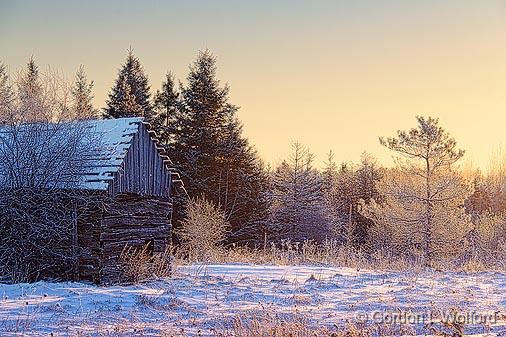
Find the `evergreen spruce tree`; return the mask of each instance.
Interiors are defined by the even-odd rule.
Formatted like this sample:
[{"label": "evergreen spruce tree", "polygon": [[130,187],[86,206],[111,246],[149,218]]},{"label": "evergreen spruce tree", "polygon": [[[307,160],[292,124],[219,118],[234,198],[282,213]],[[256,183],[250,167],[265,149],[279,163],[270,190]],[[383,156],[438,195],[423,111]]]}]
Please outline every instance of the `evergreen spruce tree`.
[{"label": "evergreen spruce tree", "polygon": [[[118,106],[119,111],[128,111],[129,113],[128,117],[135,116],[143,116],[143,107],[137,102],[136,97],[133,92],[132,88],[127,82],[126,78],[123,78],[121,83],[119,87],[123,93],[123,97]],[[121,117],[127,117],[126,115]]]},{"label": "evergreen spruce tree", "polygon": [[151,126],[151,127],[156,133],[161,145],[168,149],[171,144],[173,144],[173,137],[177,111],[178,113],[179,95],[175,89],[175,81],[172,73],[167,73],[165,81],[162,84],[162,89],[157,91],[154,97],[154,104],[152,114],[146,117]]},{"label": "evergreen spruce tree", "polygon": [[334,159],[334,155],[332,151],[328,151],[330,152],[327,155],[327,161],[325,164],[324,171],[323,169],[322,175],[323,181],[322,179],[323,185],[322,187],[324,194],[330,193],[330,191],[335,183],[337,179],[338,172],[338,168],[336,163]]},{"label": "evergreen spruce tree", "polygon": [[372,221],[364,216],[360,213],[360,202],[368,203],[373,199],[379,202],[383,201],[379,193],[376,186],[382,176],[382,169],[377,164],[374,158],[366,153],[362,153],[360,165],[355,165],[351,163],[343,163],[339,169],[329,159],[329,163],[323,173],[324,185],[323,190],[327,219],[330,223],[333,231],[334,237],[349,247],[363,248],[367,242]]},{"label": "evergreen spruce tree", "polygon": [[38,66],[37,66],[33,57],[32,55],[27,65],[27,78],[32,80],[32,83],[36,84],[34,83],[40,84],[40,82],[38,78],[39,72]]},{"label": "evergreen spruce tree", "polygon": [[325,219],[324,198],[322,191],[322,179],[320,174],[312,167],[313,155],[304,147],[298,143],[294,143],[292,147],[292,153],[289,159],[281,164],[274,172],[272,176],[271,205],[271,234],[281,239],[286,238],[298,241],[310,239],[321,240],[329,233]]},{"label": "evergreen spruce tree", "polygon": [[[146,76],[138,58],[134,56],[133,51],[130,49],[125,63],[120,70],[114,87],[112,88],[107,101],[107,106],[103,112],[105,118],[119,118],[126,117],[147,116],[151,116],[150,89],[147,76]],[[126,101],[133,99],[135,104]],[[134,109],[132,110],[124,110],[126,109]]]},{"label": "evergreen spruce tree", "polygon": [[31,57],[27,65],[27,70],[22,73],[17,84],[18,94],[20,102],[20,107],[19,111],[25,114],[29,114],[29,116],[23,116],[23,120],[38,121],[46,119],[50,116],[44,113],[44,108],[43,89],[40,77],[39,76],[39,69],[35,62],[33,57]]},{"label": "evergreen spruce tree", "polygon": [[264,192],[267,186],[267,178],[262,164],[254,151],[242,135],[242,126],[235,116],[238,108],[228,102],[229,86],[221,86],[216,77],[216,58],[207,50],[199,53],[197,60],[190,67],[190,71],[187,77],[187,85],[181,87],[181,102],[175,123],[173,138],[174,147],[171,151],[171,157],[181,171],[189,196],[198,197],[203,195],[221,207],[231,225],[230,241],[240,241],[250,239],[254,235],[260,235],[257,226],[266,215],[267,206]]},{"label": "evergreen spruce tree", "polygon": [[373,225],[373,221],[360,213],[359,206],[361,202],[368,204],[373,200],[380,204],[384,202],[384,197],[379,191],[377,186],[379,182],[383,177],[384,173],[384,169],[379,165],[374,157],[368,153],[364,152],[361,157],[360,163],[355,173],[355,187],[359,200],[354,200],[354,205],[352,209],[352,215],[355,223],[353,235],[353,243],[362,247],[366,244],[369,239],[370,230]]},{"label": "evergreen spruce tree", "polygon": [[181,88],[182,101],[180,115],[176,124],[177,129],[174,135],[174,140],[177,145],[173,155],[176,162],[182,164],[182,173],[186,179],[185,183],[188,191],[192,196],[213,191],[218,185],[218,178],[214,173],[219,166],[218,162],[220,149],[223,142],[224,130],[228,115],[235,114],[238,108],[228,102],[228,86],[221,87],[216,77],[216,61],[213,55],[207,50],[199,53],[197,60],[190,67],[190,71],[187,77],[187,85]]},{"label": "evergreen spruce tree", "polygon": [[93,119],[98,118],[98,113],[94,108],[92,104],[93,97],[92,93],[93,85],[93,81],[88,82],[83,66],[81,65],[78,70],[75,77],[75,81],[71,89],[71,93],[73,97],[73,112],[77,119]]},{"label": "evergreen spruce tree", "polygon": [[234,115],[230,115],[224,127],[223,133],[224,137],[220,150],[219,163],[218,201],[225,211],[231,223],[231,230],[230,241],[238,242],[253,240],[262,240],[265,231],[264,222],[268,216],[268,201],[267,197],[268,185],[268,176],[263,164],[259,159],[256,151],[249,145],[247,140],[242,135],[242,125]]}]

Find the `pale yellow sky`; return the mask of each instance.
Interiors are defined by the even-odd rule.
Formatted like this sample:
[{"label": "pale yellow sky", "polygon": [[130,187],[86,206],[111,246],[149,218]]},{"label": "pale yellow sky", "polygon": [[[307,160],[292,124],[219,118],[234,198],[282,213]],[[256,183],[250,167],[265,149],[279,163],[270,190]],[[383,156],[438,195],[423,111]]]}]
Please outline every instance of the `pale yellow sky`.
[{"label": "pale yellow sky", "polygon": [[325,153],[332,149],[338,161],[358,160],[362,151],[368,151],[387,164],[392,154],[378,144],[378,136],[392,136],[396,130],[414,126],[416,114],[436,116],[467,152],[467,158],[485,169],[492,153],[506,144],[506,2],[502,1],[273,1],[156,2],[89,1],[84,4],[61,1],[11,3],[0,0],[0,59],[10,66],[11,71],[18,69],[33,54],[40,65],[50,65],[71,75],[82,63],[95,83],[95,105],[102,107],[128,49],[131,45],[147,71],[153,89],[158,88],[166,71],[172,70],[180,80],[186,76],[187,68],[199,49],[209,48],[218,56],[220,79],[231,86],[231,102],[241,107],[239,115],[245,126],[245,133],[266,161],[275,164],[288,155],[291,141],[297,140],[313,149],[319,166],[325,159]]}]

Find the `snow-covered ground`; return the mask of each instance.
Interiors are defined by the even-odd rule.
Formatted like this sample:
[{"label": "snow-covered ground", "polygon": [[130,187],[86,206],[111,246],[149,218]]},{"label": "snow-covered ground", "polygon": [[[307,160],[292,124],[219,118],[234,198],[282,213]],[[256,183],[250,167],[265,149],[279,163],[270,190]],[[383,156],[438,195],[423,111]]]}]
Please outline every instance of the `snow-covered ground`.
[{"label": "snow-covered ground", "polygon": [[[190,266],[180,267],[175,278],[143,285],[100,287],[78,283],[57,283],[41,282],[33,284],[0,285],[0,337],[21,334],[44,335],[76,335],[121,333],[128,335],[161,335],[170,331],[204,335],[227,329],[235,316],[250,317],[274,314],[280,317],[303,319],[316,325],[342,325],[348,321],[364,321],[368,324],[379,324],[414,334],[428,333],[424,325],[431,318],[436,321],[441,319],[436,310],[449,315],[454,308],[463,315],[456,318],[465,321],[465,333],[506,336],[506,274],[493,272],[473,273],[429,273],[419,274],[320,267],[296,266],[266,266],[229,264],[224,265]],[[413,324],[390,324],[393,316]]]}]

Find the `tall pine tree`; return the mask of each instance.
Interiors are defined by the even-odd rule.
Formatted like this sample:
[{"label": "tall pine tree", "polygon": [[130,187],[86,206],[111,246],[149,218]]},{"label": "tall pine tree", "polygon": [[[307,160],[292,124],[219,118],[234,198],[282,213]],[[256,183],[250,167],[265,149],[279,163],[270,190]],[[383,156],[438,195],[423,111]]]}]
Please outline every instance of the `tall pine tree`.
[{"label": "tall pine tree", "polygon": [[406,131],[398,131],[397,137],[380,138],[381,144],[403,156],[397,159],[397,167],[386,172],[384,177],[378,182],[377,190],[384,198],[382,205],[372,201],[361,209],[364,215],[374,221],[373,234],[379,243],[393,252],[408,252],[422,257],[426,266],[431,266],[438,260],[458,256],[466,243],[465,237],[472,226],[463,206],[465,200],[471,193],[471,189],[465,178],[451,167],[464,156],[464,150],[459,149],[456,142],[445,129],[440,126],[437,118],[417,116],[417,127]]},{"label": "tall pine tree", "polygon": [[[134,56],[133,51],[129,50],[127,58],[125,63],[120,70],[115,85],[109,94],[106,107],[103,112],[105,118],[117,118],[143,116],[150,116],[152,108],[150,101],[150,87],[146,76],[138,58]],[[134,102],[131,101],[133,98]]]},{"label": "tall pine tree", "polygon": [[93,119],[98,118],[98,114],[92,103],[93,97],[92,93],[93,85],[93,81],[88,82],[83,66],[81,65],[75,76],[75,81],[71,89],[71,93],[73,97],[73,111],[77,119]]},{"label": "tall pine tree", "polygon": [[181,102],[175,123],[171,156],[179,168],[190,196],[204,196],[219,205],[225,213],[231,225],[231,234],[228,241],[241,241],[250,239],[259,233],[257,227],[265,217],[267,206],[264,193],[267,186],[267,177],[263,166],[254,150],[242,135],[242,126],[236,116],[238,108],[228,102],[229,87],[220,85],[216,77],[216,58],[207,50],[199,53],[197,60],[190,67],[190,71],[187,77],[187,85],[181,87]]}]

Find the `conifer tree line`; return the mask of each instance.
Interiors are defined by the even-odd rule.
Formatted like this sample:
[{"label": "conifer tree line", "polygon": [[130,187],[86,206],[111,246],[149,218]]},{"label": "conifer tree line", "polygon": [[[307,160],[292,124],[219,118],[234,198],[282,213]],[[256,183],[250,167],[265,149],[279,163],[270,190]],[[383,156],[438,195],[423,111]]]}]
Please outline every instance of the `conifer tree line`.
[{"label": "conifer tree line", "polygon": [[[266,167],[253,147],[243,135],[241,122],[237,118],[238,107],[229,101],[229,86],[219,81],[217,74],[217,59],[209,50],[201,51],[190,66],[184,84],[168,71],[159,89],[153,91],[139,59],[130,50],[109,93],[106,105],[100,112],[93,105],[93,82],[88,79],[82,66],[76,73],[71,92],[76,119],[144,117],[180,173],[190,198],[204,198],[220,208],[227,222],[224,246],[234,243],[257,246],[289,240],[296,243],[311,240],[318,242],[333,241],[350,250],[373,254],[379,251],[388,255],[403,254],[406,258],[421,261],[427,265],[448,261],[467,260],[482,256],[506,256],[506,173],[501,169],[486,175],[478,171],[466,172],[458,167],[464,152],[436,118],[417,116],[415,127],[388,138],[380,138],[380,143],[398,157],[394,167],[383,167],[371,155],[364,153],[358,163],[338,163],[330,151],[324,169],[315,168],[315,158],[307,147],[294,142],[290,155],[275,168]],[[9,103],[13,96],[6,65],[0,65],[0,109]],[[24,90],[37,90],[38,67],[32,58],[27,66]],[[176,201],[175,228],[184,219],[185,197],[177,197]]]}]

